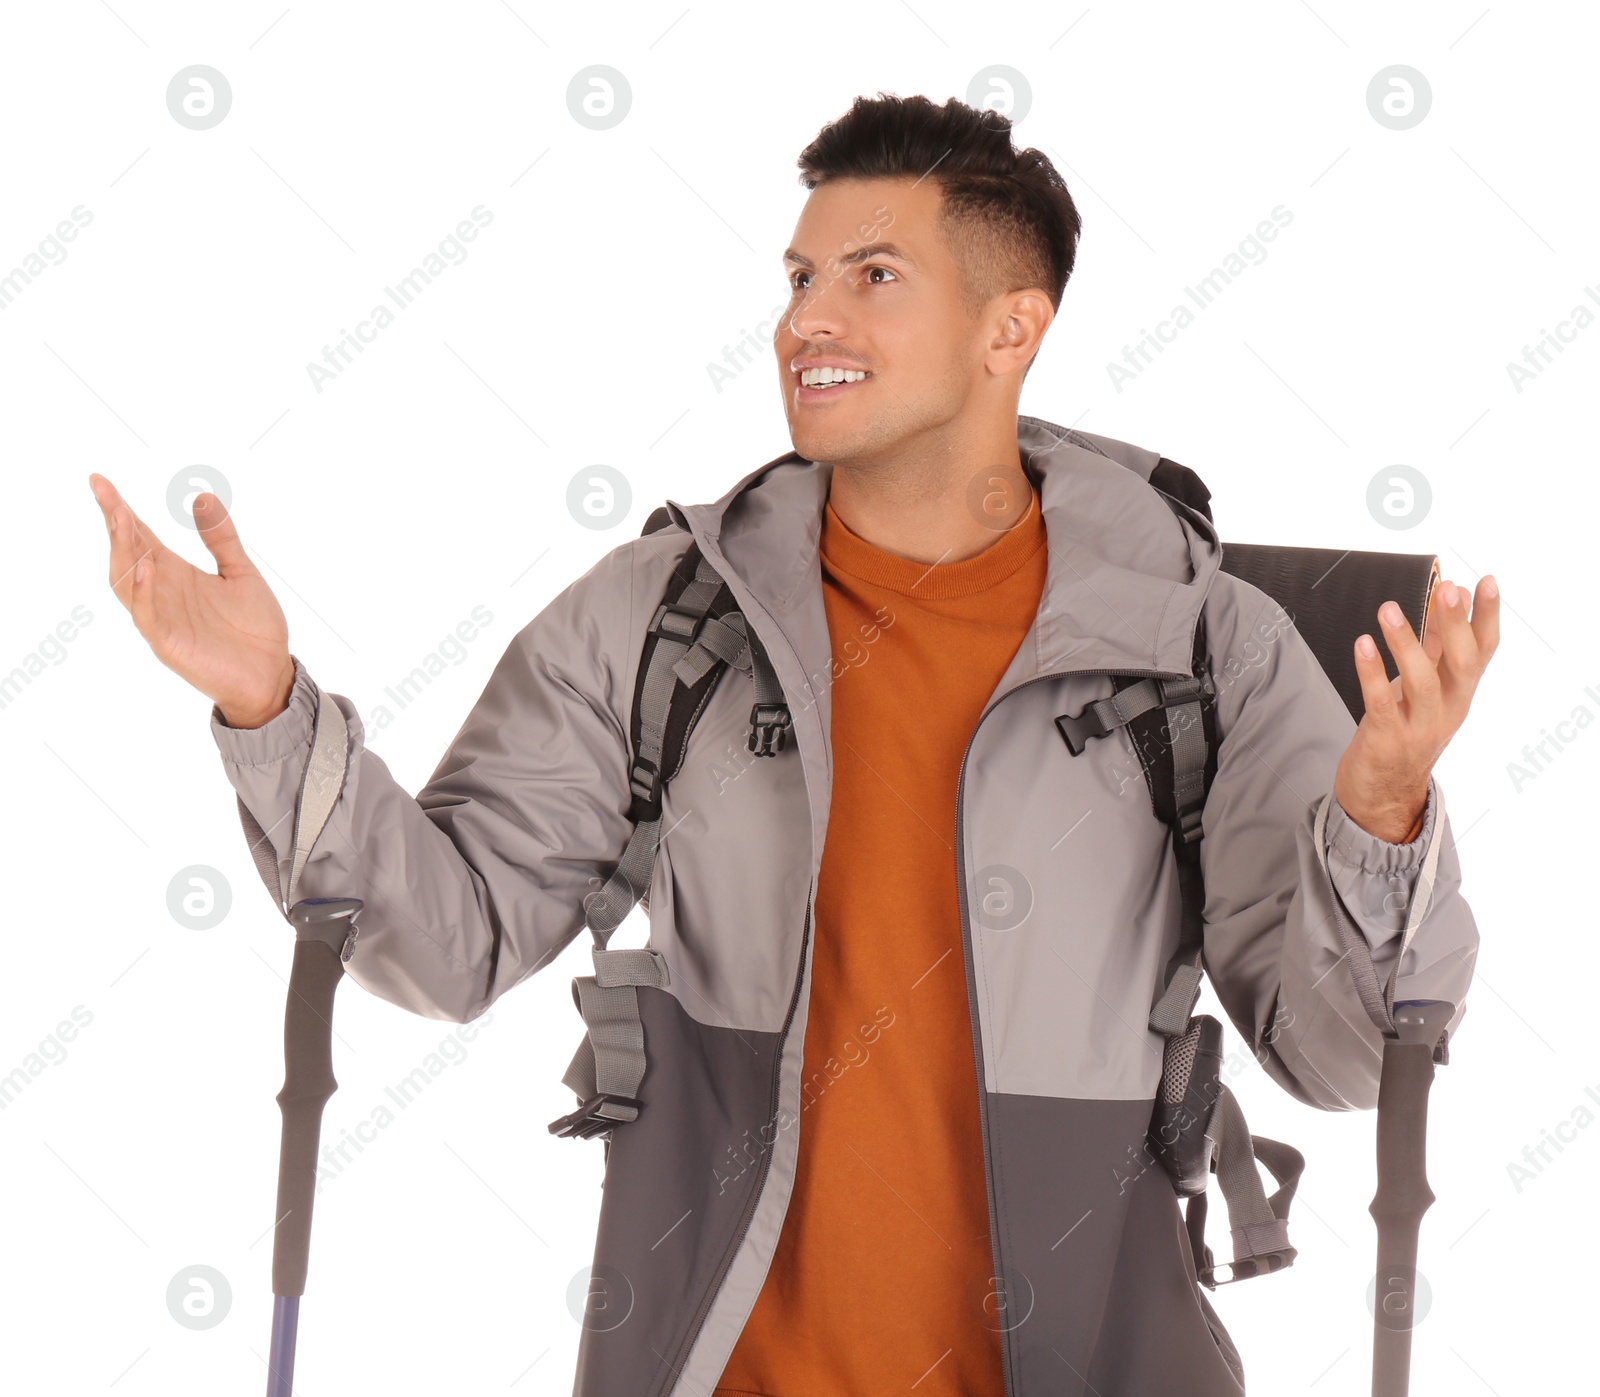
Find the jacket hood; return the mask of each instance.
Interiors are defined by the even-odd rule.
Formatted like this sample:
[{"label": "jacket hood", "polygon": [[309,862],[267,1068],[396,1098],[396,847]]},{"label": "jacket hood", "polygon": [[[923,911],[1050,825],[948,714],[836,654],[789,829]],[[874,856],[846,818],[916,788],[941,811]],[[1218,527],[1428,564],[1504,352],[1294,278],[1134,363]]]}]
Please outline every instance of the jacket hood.
[{"label": "jacket hood", "polygon": [[[1105,437],[1073,431],[1024,415],[1017,420],[1022,466],[1040,497],[1049,553],[1046,580],[1034,626],[1007,677],[1015,682],[1054,670],[1145,670],[1186,676],[1190,671],[1194,629],[1212,580],[1220,569],[1222,550],[1213,524],[1184,503],[1171,504],[1147,482],[1159,454]],[[819,540],[833,467],[790,452],[750,472],[713,503],[690,505],[667,499],[670,517],[694,536],[704,555],[726,577],[729,571],[780,621],[820,584]]]}]

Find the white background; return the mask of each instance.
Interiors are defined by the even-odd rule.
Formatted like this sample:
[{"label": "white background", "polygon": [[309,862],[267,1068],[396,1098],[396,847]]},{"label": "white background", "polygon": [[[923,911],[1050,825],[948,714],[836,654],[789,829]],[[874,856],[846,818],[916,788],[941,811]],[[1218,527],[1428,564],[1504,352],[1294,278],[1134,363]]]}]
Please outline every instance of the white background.
[{"label": "white background", "polygon": [[[779,258],[803,202],[794,157],[859,92],[963,96],[988,64],[1019,69],[1033,94],[1016,136],[1056,159],[1085,216],[1079,262],[1021,410],[1159,449],[1205,477],[1224,540],[1437,553],[1458,582],[1492,571],[1503,587],[1503,643],[1468,719],[1438,767],[1483,948],[1468,1017],[1434,1088],[1422,1258],[1434,1304],[1415,1335],[1414,1393],[1565,1391],[1587,1361],[1600,1129],[1585,1123],[1519,1190],[1507,1167],[1559,1123],[1600,1116],[1593,1038],[1592,796],[1600,738],[1592,724],[1518,791],[1507,765],[1575,709],[1600,714],[1592,591],[1572,585],[1597,506],[1592,412],[1600,328],[1589,327],[1519,393],[1505,367],[1597,288],[1593,13],[1575,5],[1179,4],[738,6],[209,6],[118,2],[7,7],[1,276],[82,205],[93,221],[0,311],[8,504],[0,674],[25,664],[79,605],[92,617],[0,711],[7,798],[7,959],[0,985],[0,1075],[24,1065],[77,1005],[93,1020],[1,1113],[6,1388],[67,1393],[233,1393],[264,1387],[288,929],[256,877],[208,728],[209,702],[155,661],[107,585],[107,537],[85,477],[104,472],[171,546],[210,566],[204,547],[165,510],[173,478],[226,478],[242,537],[289,613],[292,646],[321,684],[369,711],[478,605],[494,617],[465,655],[370,743],[408,790],[424,782],[517,629],[666,498],[702,502],[789,447],[770,356],[717,390],[707,367],[786,298]],[[568,1392],[579,1333],[567,1292],[591,1259],[602,1151],[545,1132],[573,1100],[559,1081],[580,1031],[567,980],[588,970],[585,937],[493,1010],[466,1053],[319,1194],[298,1366],[299,1392]],[[1236,1084],[1254,1129],[1305,1150],[1292,1271],[1217,1292],[1256,1394],[1368,1390],[1374,1115],[1325,1115],[1297,1105],[1253,1067]],[[460,1026],[410,1016],[350,985],[341,992],[326,1140],[337,1140]],[[494,215],[475,243],[338,378],[316,391],[305,368],[480,204]],[[1119,391],[1105,368],[1280,204],[1293,223],[1147,370]],[[1395,462],[1421,470],[1434,490],[1428,518],[1397,534],[1367,513],[1367,482]],[[634,504],[611,531],[581,528],[565,507],[569,480],[599,462],[627,476]],[[223,72],[233,93],[226,120],[194,132],[168,114],[168,81],[196,62]],[[633,106],[611,130],[587,130],[568,113],[568,81],[592,63],[624,73]],[[1411,130],[1387,130],[1367,110],[1368,81],[1393,63],[1425,74],[1433,106]],[[219,870],[234,901],[219,927],[187,930],[167,910],[168,883],[190,864]],[[168,1283],[196,1264],[221,1271],[233,1295],[222,1323],[194,1332],[168,1314]]]}]

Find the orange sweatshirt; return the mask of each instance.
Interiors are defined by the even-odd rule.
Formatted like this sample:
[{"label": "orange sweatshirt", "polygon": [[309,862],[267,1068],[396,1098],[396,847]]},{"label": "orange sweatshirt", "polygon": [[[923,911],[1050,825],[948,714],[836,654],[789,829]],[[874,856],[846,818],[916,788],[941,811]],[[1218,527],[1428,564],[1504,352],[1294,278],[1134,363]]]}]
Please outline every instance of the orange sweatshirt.
[{"label": "orange sweatshirt", "polygon": [[983,708],[1034,620],[1046,575],[1045,533],[1036,494],[1022,519],[971,559],[933,566],[885,553],[849,531],[827,503],[820,545],[825,606],[832,643],[831,738],[835,765],[832,802],[815,901],[812,993],[806,1030],[797,1178],[773,1262],[714,1397],[890,1397],[1000,1397],[1002,1390],[973,1050],[960,928],[955,846],[956,787],[961,759]]}]

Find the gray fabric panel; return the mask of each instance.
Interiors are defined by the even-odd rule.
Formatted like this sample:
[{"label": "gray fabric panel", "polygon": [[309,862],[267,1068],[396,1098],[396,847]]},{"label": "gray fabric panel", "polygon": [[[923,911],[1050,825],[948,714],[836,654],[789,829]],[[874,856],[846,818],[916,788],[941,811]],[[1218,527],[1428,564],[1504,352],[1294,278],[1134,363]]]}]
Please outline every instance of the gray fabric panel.
[{"label": "gray fabric panel", "polygon": [[1121,1397],[1126,1394],[1181,1394],[1185,1397],[1237,1397],[1242,1390],[1227,1359],[1233,1347],[1197,1285],[1177,1195],[1160,1163],[1142,1162],[1142,1146],[1153,1103],[989,1094],[987,1101],[992,1136],[1004,1293],[1015,1317],[1007,1333],[1016,1397]]},{"label": "gray fabric panel", "polygon": [[[643,1104],[636,1119],[616,1128],[609,1151],[595,1251],[592,1293],[605,1295],[591,1306],[580,1334],[574,1397],[653,1397],[669,1390],[684,1361],[684,1347],[698,1301],[707,1300],[717,1266],[730,1255],[758,1173],[746,1150],[767,1113],[777,1035],[709,1027],[688,1017],[669,993],[645,986],[636,991],[647,1042],[647,1068],[638,1093]],[[600,1148],[580,1141],[564,1148]]]},{"label": "gray fabric panel", "polygon": [[693,1018],[715,1025],[775,1032],[783,1023],[793,991],[812,870],[813,815],[807,799],[822,763],[814,712],[797,705],[796,728],[784,750],[771,757],[754,757],[747,744],[752,697],[749,678],[733,672],[718,682],[697,724],[682,767],[665,791],[659,844],[649,903],[650,945],[665,956],[673,973],[670,988]]},{"label": "gray fabric panel", "polygon": [[[1342,905],[1384,976],[1394,968],[1405,914],[1380,910],[1392,875],[1421,883],[1428,847],[1386,845],[1361,831],[1333,805],[1326,816],[1326,855],[1319,857],[1314,821],[1355,725],[1303,639],[1264,595],[1233,577],[1215,576],[1206,604],[1220,735],[1218,774],[1203,815],[1207,974],[1233,1026],[1277,1083],[1299,1100],[1328,1110],[1375,1106],[1382,1039],[1363,1007],[1355,978]],[[979,726],[966,761],[963,885],[987,868],[1014,869],[1032,893],[1032,910],[1013,928],[974,927],[975,968],[987,1090],[1114,1100],[1153,1094],[1160,1063],[1160,1035],[1143,1032],[1181,932],[1180,890],[1167,829],[1153,816],[1139,763],[1118,735],[1095,739],[1075,758],[1052,730],[1054,715],[1075,712],[1110,686],[1102,676],[1072,676],[1021,685]],[[1442,807],[1427,838],[1440,842],[1425,914],[1419,914],[1396,994],[1464,1001],[1477,942],[1475,925],[1459,894],[1459,869]],[[1155,625],[1132,589],[1104,584],[1126,600],[1124,618],[1150,633]],[[1443,807],[1437,783],[1430,780],[1431,804]]]},{"label": "gray fabric panel", "polygon": [[[1105,455],[1136,474],[1147,482],[1160,459],[1159,453],[1099,434],[1068,429],[1065,433],[1067,440],[1079,441],[1090,449]],[[1040,419],[1024,417],[1018,420],[1025,424],[1031,423],[1041,428],[1050,426]]]},{"label": "gray fabric panel", "polygon": [[271,893],[281,909],[285,904],[277,858],[272,844],[241,796],[236,794],[236,805],[254,864],[264,885]]}]

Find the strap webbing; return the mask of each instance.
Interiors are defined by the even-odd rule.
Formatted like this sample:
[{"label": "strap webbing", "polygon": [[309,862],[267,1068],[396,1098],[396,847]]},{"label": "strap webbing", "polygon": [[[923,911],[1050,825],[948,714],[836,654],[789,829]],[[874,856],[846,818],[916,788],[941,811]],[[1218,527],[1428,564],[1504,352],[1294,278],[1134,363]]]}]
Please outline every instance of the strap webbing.
[{"label": "strap webbing", "polygon": [[[707,658],[705,669],[715,662],[694,637],[697,629],[704,633],[707,613],[724,584],[703,556],[697,558],[695,575],[674,603],[659,605],[651,626],[656,636],[639,703],[639,733],[632,780],[635,794],[654,803],[659,797],[666,731],[674,689],[681,679],[676,669],[679,660],[698,648]],[[648,874],[640,889],[641,896],[648,887]],[[702,669],[692,677],[699,679]],[[632,906],[631,900],[622,915]]]},{"label": "strap webbing", "polygon": [[[572,980],[573,996],[587,1030],[561,1080],[585,1102],[598,1094],[634,1098],[645,1071],[644,1036],[637,1000],[636,985],[664,986],[668,981],[666,962],[658,952],[648,948],[620,948],[610,951],[591,948],[597,974]],[[638,1107],[618,1102],[600,1104],[600,1112],[615,1121],[633,1120]]]},{"label": "strap webbing", "polygon": [[1150,1014],[1148,1026],[1168,1037],[1180,1035],[1187,1031],[1194,1006],[1198,1000],[1203,970],[1197,962],[1179,966],[1172,976],[1164,994]]},{"label": "strap webbing", "polygon": [[[1303,1155],[1288,1144],[1251,1135],[1235,1096],[1223,1086],[1205,1133],[1214,1145],[1214,1166],[1228,1211],[1234,1253],[1228,1281],[1217,1281],[1211,1250],[1204,1244],[1205,1194],[1199,1194],[1190,1200],[1187,1222],[1200,1280],[1210,1288],[1290,1266],[1297,1252],[1290,1244],[1286,1225],[1290,1206],[1304,1167]],[[1281,1186],[1269,1198],[1264,1192],[1255,1161],[1265,1164]]]}]

